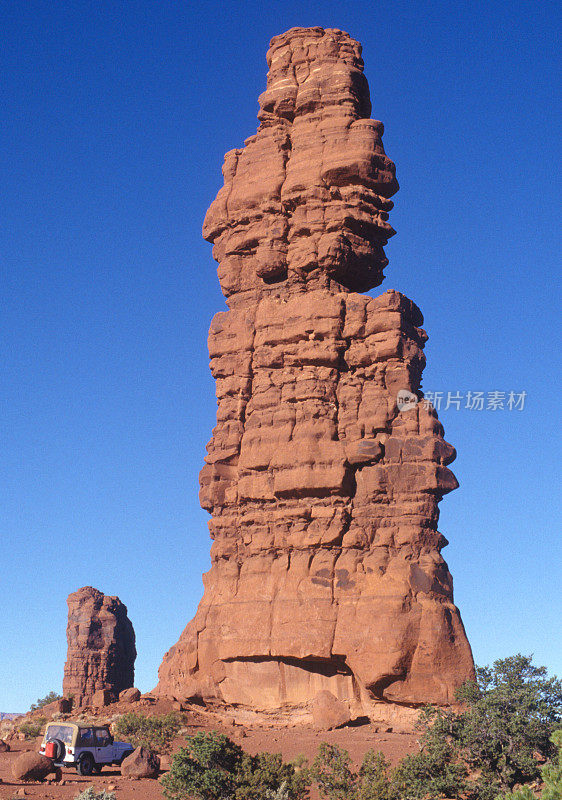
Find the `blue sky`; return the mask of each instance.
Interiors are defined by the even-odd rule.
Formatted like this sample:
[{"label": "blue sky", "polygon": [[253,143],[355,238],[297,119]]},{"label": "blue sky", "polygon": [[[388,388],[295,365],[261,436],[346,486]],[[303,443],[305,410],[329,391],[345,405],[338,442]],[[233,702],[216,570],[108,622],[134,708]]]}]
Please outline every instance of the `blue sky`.
[{"label": "blue sky", "polygon": [[22,711],[51,689],[60,690],[65,657],[66,596],[83,584],[122,598],[137,633],[137,684],[144,692],[156,685],[159,662],[195,611],[209,559],[207,516],[197,505],[198,473],[215,418],[214,386],[208,368],[206,337],[212,314],[225,308],[209,247],[199,233],[205,211],[220,185],[223,154],[256,131],[257,96],[265,87],[265,54],[270,37],[298,24],[342,28],[362,42],[375,117],[385,122],[385,148],[396,164],[400,186],[390,220],[398,233],[387,246],[386,281],[374,294],[394,287],[421,306],[429,336],[424,388],[430,391],[527,391],[524,410],[440,410],[447,437],[460,454],[453,467],[461,487],[442,501],[440,528],[451,543],[444,553],[455,580],[455,594],[478,664],[523,651],[562,676],[560,492],[559,226],[556,146],[560,128],[556,41],[560,27],[554,2],[307,2],[44,2],[4,2],[0,9],[2,92],[0,138],[1,199],[0,262],[3,303],[1,318],[0,711]]}]

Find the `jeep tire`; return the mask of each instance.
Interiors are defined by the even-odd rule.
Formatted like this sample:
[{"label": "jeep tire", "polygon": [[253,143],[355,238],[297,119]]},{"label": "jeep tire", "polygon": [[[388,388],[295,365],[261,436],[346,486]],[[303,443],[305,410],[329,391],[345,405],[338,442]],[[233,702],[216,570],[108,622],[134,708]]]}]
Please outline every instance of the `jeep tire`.
[{"label": "jeep tire", "polygon": [[96,765],[95,761],[91,753],[85,751],[80,758],[77,765],[77,771],[79,775],[84,776],[90,776],[94,772]]}]

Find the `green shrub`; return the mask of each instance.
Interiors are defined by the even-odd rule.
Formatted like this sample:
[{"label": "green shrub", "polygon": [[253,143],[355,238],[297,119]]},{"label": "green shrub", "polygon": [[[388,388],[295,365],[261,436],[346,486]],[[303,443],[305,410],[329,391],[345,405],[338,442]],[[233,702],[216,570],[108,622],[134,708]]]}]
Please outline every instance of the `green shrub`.
[{"label": "green shrub", "polygon": [[461,687],[457,698],[467,705],[467,710],[457,718],[455,729],[456,741],[469,768],[480,770],[480,798],[493,797],[493,788],[510,789],[517,783],[524,783],[539,777],[539,766],[537,755],[544,759],[553,755],[555,750],[550,738],[562,719],[562,683],[555,677],[547,679],[545,667],[534,667],[531,658],[519,655],[496,661],[492,667],[478,668],[477,682]]},{"label": "green shrub", "polygon": [[261,753],[251,756],[221,733],[198,733],[189,739],[186,745],[174,755],[170,772],[161,779],[165,796],[171,800],[186,800],[191,797],[200,800],[222,800],[227,797],[241,800],[304,800],[308,797],[309,780],[307,770],[284,762],[279,754]]},{"label": "green shrub", "polygon": [[62,696],[54,691],[51,691],[43,698],[38,699],[35,703],[31,705],[30,710],[31,712],[38,710],[51,703],[57,700],[62,699]]},{"label": "green shrub", "polygon": [[358,777],[351,767],[351,760],[348,753],[334,745],[324,742],[320,745],[318,754],[313,763],[310,774],[312,778],[317,784],[321,797],[331,800],[348,800],[357,796],[357,785]]},{"label": "green shrub", "polygon": [[19,726],[18,730],[23,733],[26,739],[32,739],[36,738],[42,734],[45,725],[48,720],[44,717],[40,717],[23,723]]},{"label": "green shrub", "polygon": [[[562,800],[562,730],[556,730],[550,740],[558,750],[557,754],[553,760],[545,765],[541,770],[541,775],[543,783],[543,789],[540,796],[541,800]],[[528,786],[524,786],[519,789],[503,795],[497,800],[536,800],[536,796],[533,794]]]},{"label": "green shrub", "polygon": [[457,694],[457,699],[464,704],[464,711],[459,714],[428,707],[419,718],[422,731],[420,753],[406,757],[393,773],[393,782],[403,793],[403,798],[467,797],[471,800],[495,800],[500,793],[510,792],[515,785],[528,783],[540,776],[540,761],[552,755],[555,749],[550,738],[555,728],[562,720],[562,684],[556,677],[547,679],[545,667],[535,667],[530,657],[518,655],[495,662],[492,667],[477,668],[477,680],[462,685]]},{"label": "green shrub", "polygon": [[290,800],[290,796],[288,787],[286,782],[283,782],[277,790],[267,789],[264,796],[266,800]]},{"label": "green shrub", "polygon": [[523,786],[507,794],[501,795],[501,800],[537,800],[536,796],[531,790],[528,786]]},{"label": "green shrub", "polygon": [[284,794],[292,800],[300,800],[307,797],[310,780],[307,768],[298,769],[294,764],[284,762],[281,755],[263,752],[252,756],[244,752],[236,776],[235,799],[240,800],[261,800],[269,796],[275,797]]},{"label": "green shrub", "polygon": [[466,789],[466,778],[467,772],[465,766],[456,760],[454,749],[446,739],[441,739],[436,734],[434,738],[429,737],[423,742],[421,752],[407,755],[392,772],[390,778],[392,795],[404,800],[431,800],[435,798],[457,798],[462,796]]},{"label": "green shrub", "polygon": [[369,750],[365,755],[359,771],[357,786],[357,800],[393,800],[395,795],[389,779],[389,775],[390,763],[386,760],[381,752],[376,752]]},{"label": "green shrub", "polygon": [[456,766],[447,763],[447,759],[450,754],[446,749],[436,748],[431,751],[406,757],[395,770],[391,770],[391,766],[382,753],[369,750],[365,755],[358,772],[353,771],[349,754],[336,746],[322,743],[311,770],[311,774],[317,785],[321,797],[330,800],[423,800],[431,798],[456,797],[453,791],[458,791],[458,779],[461,772]]},{"label": "green shrub", "polygon": [[148,716],[133,712],[129,712],[118,719],[114,726],[116,734],[136,747],[142,746],[157,752],[169,752],[173,739],[177,736],[179,731],[185,724],[185,715],[175,712],[159,716]]},{"label": "green shrub", "polygon": [[220,800],[227,797],[233,797],[235,789],[235,776],[241,764],[243,751],[224,735],[213,732],[207,734],[199,733],[189,739],[186,746],[174,754],[170,770],[161,780],[165,797],[171,800],[189,800],[194,797],[200,800]]},{"label": "green shrub", "polygon": [[557,749],[557,753],[555,759],[550,763],[545,765],[541,771],[542,780],[544,781],[544,790],[542,794],[542,800],[562,800],[562,730],[556,730],[551,737],[551,742]]},{"label": "green shrub", "polygon": [[96,792],[92,786],[90,786],[85,790],[81,792],[76,796],[75,800],[116,800],[115,793],[104,790],[100,792]]},{"label": "green shrub", "polygon": [[[312,768],[312,776],[317,783],[321,797],[330,800],[432,800],[445,797],[472,800],[496,800],[499,796],[513,800],[529,800],[534,797],[528,784],[541,776],[544,783],[543,800],[562,800],[562,755],[540,768],[541,761],[555,756],[556,747],[562,748],[562,732],[553,733],[562,721],[562,683],[556,678],[547,678],[545,667],[534,667],[531,657],[518,655],[495,662],[492,667],[477,668],[476,682],[465,683],[458,692],[457,698],[465,708],[460,714],[427,706],[420,715],[420,752],[406,756],[392,771],[382,755],[368,752],[358,773],[353,771],[349,754],[332,745],[322,744]],[[513,791],[515,785],[523,787]]]}]

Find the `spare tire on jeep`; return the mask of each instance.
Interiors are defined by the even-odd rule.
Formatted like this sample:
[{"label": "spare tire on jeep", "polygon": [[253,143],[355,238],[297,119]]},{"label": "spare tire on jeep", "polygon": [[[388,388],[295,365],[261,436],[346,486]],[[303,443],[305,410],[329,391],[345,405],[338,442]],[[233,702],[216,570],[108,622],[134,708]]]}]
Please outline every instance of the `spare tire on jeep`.
[{"label": "spare tire on jeep", "polygon": [[56,762],[63,761],[66,753],[65,745],[60,739],[56,738],[47,740],[45,747],[45,755],[50,758],[51,758]]}]

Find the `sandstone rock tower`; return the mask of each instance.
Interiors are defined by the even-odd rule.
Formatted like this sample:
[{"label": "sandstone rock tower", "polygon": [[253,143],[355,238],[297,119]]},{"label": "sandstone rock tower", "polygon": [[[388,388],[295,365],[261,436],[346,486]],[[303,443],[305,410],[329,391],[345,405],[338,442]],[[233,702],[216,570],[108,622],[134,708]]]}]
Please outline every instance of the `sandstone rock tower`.
[{"label": "sandstone rock tower", "polygon": [[106,690],[118,695],[121,690],[134,686],[134,664],[136,657],[135,636],[132,624],[128,618],[126,606],[116,597],[107,596],[93,587],[84,587],[69,595],[67,600],[69,612],[67,630],[68,653],[64,670],[63,691],[66,697],[73,697],[75,706],[90,705],[96,692]]},{"label": "sandstone rock tower", "polygon": [[216,381],[219,414],[201,474],[201,504],[211,512],[212,568],[204,577],[205,591],[196,615],[163,660],[157,692],[183,697],[198,696],[244,709],[283,712],[292,720],[305,719],[315,697],[327,689],[355,714],[384,718],[390,704],[449,703],[458,684],[474,674],[471,652],[453,596],[452,579],[440,552],[447,540],[437,529],[439,499],[458,485],[447,466],[456,456],[432,407],[419,403],[405,412],[396,407],[399,389],[419,396],[426,337],[420,309],[394,290],[374,299],[359,293],[381,284],[387,260],[382,248],[394,232],[387,220],[397,185],[394,166],[382,146],[383,123],[370,119],[371,105],[359,44],[341,30],[295,28],[273,39],[267,57],[269,68],[266,91],[261,95],[258,132],[225,156],[224,185],[206,215],[203,235],[212,243],[221,285],[229,310],[215,315],[208,335],[212,373]]}]

